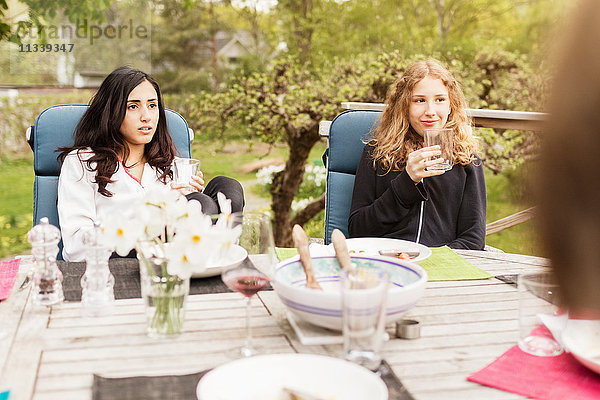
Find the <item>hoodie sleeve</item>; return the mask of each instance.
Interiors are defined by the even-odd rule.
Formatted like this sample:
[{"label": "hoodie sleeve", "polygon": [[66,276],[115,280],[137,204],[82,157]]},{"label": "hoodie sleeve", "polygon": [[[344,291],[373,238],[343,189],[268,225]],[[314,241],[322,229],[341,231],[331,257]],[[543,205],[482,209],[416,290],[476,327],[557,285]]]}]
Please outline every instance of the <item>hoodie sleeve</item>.
[{"label": "hoodie sleeve", "polygon": [[467,178],[458,217],[457,234],[457,238],[449,244],[449,247],[459,249],[483,250],[485,246],[486,220],[487,198],[485,178],[482,160],[478,158],[466,167]]},{"label": "hoodie sleeve", "polygon": [[394,227],[407,215],[412,206],[416,203],[428,199],[422,183],[416,185],[404,170],[390,182],[390,186],[381,194],[377,194],[377,183],[381,178],[374,167],[371,154],[374,147],[366,145],[357,168],[348,225],[350,237],[373,236],[380,236],[390,231]]}]

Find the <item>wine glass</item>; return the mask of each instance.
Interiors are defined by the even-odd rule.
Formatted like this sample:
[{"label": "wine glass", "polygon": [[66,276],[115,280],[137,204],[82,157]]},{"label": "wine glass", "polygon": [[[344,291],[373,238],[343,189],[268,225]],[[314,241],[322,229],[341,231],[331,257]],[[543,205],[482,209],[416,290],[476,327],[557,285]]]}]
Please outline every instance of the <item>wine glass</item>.
[{"label": "wine glass", "polygon": [[224,283],[231,289],[240,293],[246,297],[246,325],[247,335],[245,345],[237,351],[237,356],[248,357],[259,353],[252,343],[252,337],[250,319],[251,298],[268,284],[277,261],[270,218],[269,214],[252,212],[232,213],[233,225],[242,224],[242,230],[238,244],[248,252],[248,257],[241,263],[225,269],[221,276]]}]

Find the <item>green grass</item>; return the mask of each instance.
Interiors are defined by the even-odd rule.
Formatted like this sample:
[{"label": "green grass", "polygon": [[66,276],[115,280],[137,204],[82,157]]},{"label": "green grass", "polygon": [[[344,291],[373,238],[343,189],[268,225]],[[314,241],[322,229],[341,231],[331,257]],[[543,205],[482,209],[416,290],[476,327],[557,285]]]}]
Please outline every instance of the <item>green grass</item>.
[{"label": "green grass", "polygon": [[4,258],[10,255],[27,253],[31,249],[26,237],[27,232],[31,229],[33,220],[33,185],[34,177],[32,164],[34,159],[31,157],[8,161],[3,161],[0,165],[0,187],[2,191],[0,203],[0,258]]},{"label": "green grass", "polygon": [[[523,191],[519,183],[524,181],[514,177],[510,174],[494,175],[488,171],[486,174],[486,181],[488,202],[487,213],[487,223],[492,222],[528,208],[532,205],[525,201],[519,201],[522,196]],[[490,235],[486,237],[486,244],[500,249],[506,252],[540,256],[544,256],[540,245],[537,241],[538,237],[533,220],[511,227]]]},{"label": "green grass", "polygon": [[[31,248],[25,236],[32,225],[33,177],[32,156],[27,157],[13,160],[3,160],[0,166],[0,185],[2,192],[0,199],[0,259],[13,255],[27,253]],[[258,145],[251,149],[249,145],[241,142],[230,143],[224,148],[215,143],[204,143],[198,134],[192,148],[192,155],[201,160],[206,180],[218,175],[230,176],[241,181],[245,187],[247,196],[255,196],[266,209],[270,204],[270,198],[264,189],[253,187],[255,172],[245,174],[240,172],[238,168],[243,165],[255,161],[260,158],[274,158],[287,159],[287,148],[277,145],[269,154],[265,145]],[[526,203],[521,204],[518,199],[523,197],[519,178],[512,174],[494,175],[487,172],[488,204],[487,222],[491,222],[529,207]],[[530,221],[491,235],[486,238],[487,244],[508,252],[533,255],[544,255],[536,241],[534,223]],[[322,212],[304,227],[310,237],[323,237],[323,227],[324,213]],[[319,163],[326,143],[318,143],[313,149],[309,157],[308,163]]]}]

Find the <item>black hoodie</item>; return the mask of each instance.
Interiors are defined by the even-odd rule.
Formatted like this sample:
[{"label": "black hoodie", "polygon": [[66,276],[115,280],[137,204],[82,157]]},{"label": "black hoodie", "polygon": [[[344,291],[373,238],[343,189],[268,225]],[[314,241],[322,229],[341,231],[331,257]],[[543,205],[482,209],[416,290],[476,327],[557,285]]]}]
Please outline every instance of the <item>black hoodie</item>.
[{"label": "black hoodie", "polygon": [[384,175],[384,171],[378,164],[377,171],[373,169],[372,155],[373,147],[366,144],[357,169],[348,224],[350,237],[379,237],[403,239],[420,243],[432,247],[447,245],[451,248],[481,250],[485,247],[486,193],[485,178],[481,159],[477,157],[475,161],[467,165],[455,164],[452,169],[439,176],[429,177],[416,185],[405,170],[399,171],[391,171]]}]

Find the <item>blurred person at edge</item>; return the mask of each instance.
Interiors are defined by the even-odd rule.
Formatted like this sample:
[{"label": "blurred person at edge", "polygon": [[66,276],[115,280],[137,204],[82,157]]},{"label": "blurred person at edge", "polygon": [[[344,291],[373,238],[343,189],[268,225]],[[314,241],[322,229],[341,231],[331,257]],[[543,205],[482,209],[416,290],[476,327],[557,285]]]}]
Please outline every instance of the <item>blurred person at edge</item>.
[{"label": "blurred person at edge", "polygon": [[544,131],[538,182],[539,225],[544,245],[564,294],[564,298],[572,316],[576,318],[600,319],[600,179],[596,165],[600,160],[600,123],[596,117],[600,111],[600,8],[597,0],[584,0],[575,6],[574,11],[565,40],[558,55],[556,74],[551,87],[552,93],[549,105],[549,117]]}]

